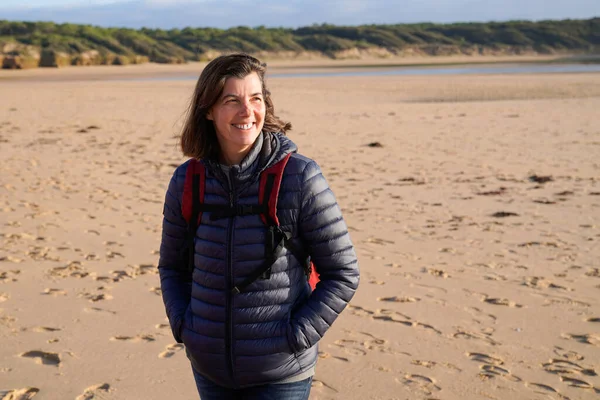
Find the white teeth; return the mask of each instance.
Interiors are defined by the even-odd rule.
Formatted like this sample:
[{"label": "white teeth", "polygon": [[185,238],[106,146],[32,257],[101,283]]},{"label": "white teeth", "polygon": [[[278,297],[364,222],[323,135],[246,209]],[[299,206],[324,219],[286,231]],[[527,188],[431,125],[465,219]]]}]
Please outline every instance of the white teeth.
[{"label": "white teeth", "polygon": [[234,125],[236,128],[244,130],[250,129],[253,125],[253,123],[249,123],[251,124],[241,125]]}]

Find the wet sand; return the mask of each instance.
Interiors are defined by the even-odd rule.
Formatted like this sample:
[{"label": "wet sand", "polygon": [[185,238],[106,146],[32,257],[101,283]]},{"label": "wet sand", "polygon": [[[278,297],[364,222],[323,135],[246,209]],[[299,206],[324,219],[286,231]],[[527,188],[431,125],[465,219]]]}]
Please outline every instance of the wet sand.
[{"label": "wet sand", "polygon": [[[600,141],[600,74],[551,74],[545,75],[272,79],[270,86],[278,115],[294,124],[289,136],[299,145],[300,152],[315,159],[322,167],[341,204],[359,256],[363,281],[355,298],[323,340],[311,399],[596,399],[600,393]],[[164,193],[173,169],[182,161],[175,138],[195,82],[117,82],[90,78],[125,72],[112,68],[22,71],[47,81],[0,80],[0,288],[0,399],[182,399],[195,398],[193,379],[182,345],[175,344],[168,327],[160,295],[157,264]],[[91,76],[69,82],[56,82],[49,78],[65,71]],[[141,68],[130,76],[145,76]]]}]

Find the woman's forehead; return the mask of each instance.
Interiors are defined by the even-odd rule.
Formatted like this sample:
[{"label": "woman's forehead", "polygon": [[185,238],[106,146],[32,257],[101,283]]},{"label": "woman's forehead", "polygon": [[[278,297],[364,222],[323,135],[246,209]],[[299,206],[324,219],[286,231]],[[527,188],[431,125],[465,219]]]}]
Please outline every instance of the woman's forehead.
[{"label": "woman's forehead", "polygon": [[257,73],[254,72],[249,74],[242,78],[234,77],[228,77],[225,82],[223,89],[223,96],[233,91],[240,92],[262,92],[263,87],[262,82],[260,78]]}]

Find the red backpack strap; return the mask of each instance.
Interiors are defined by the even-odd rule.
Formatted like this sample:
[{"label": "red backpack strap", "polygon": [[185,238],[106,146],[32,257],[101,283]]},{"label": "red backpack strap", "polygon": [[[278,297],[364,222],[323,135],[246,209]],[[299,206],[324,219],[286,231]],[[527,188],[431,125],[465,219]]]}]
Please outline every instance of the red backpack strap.
[{"label": "red backpack strap", "polygon": [[309,284],[312,290],[314,291],[317,285],[320,281],[320,277],[314,265],[314,263],[310,262]]},{"label": "red backpack strap", "polygon": [[291,153],[278,162],[261,173],[259,191],[259,204],[263,205],[267,210],[267,214],[261,214],[261,220],[267,225],[272,225],[279,226],[279,221],[277,217],[277,202],[283,174],[284,170],[291,155]]},{"label": "red backpack strap", "polygon": [[188,274],[187,276],[191,278],[195,266],[194,261],[195,250],[194,247],[194,240],[197,228],[200,223],[202,215],[201,206],[204,201],[205,179],[205,167],[201,162],[195,159],[191,159],[188,165],[184,186],[184,191],[182,201],[182,213],[188,225],[187,243],[186,248],[188,253],[186,266]]},{"label": "red backpack strap", "polygon": [[[205,176],[205,167],[199,160],[191,159],[188,165],[184,185],[184,189],[181,207],[182,209],[182,214],[187,223],[189,224],[194,212],[194,196],[195,194],[200,205],[204,202]],[[198,209],[197,214],[196,227],[200,222],[202,214]]]}]

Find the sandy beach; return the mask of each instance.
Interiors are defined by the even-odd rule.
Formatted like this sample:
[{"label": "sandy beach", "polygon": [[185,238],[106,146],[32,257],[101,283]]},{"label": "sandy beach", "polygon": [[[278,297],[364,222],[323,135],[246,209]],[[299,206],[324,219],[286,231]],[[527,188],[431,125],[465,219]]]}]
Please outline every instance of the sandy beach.
[{"label": "sandy beach", "polygon": [[[386,77],[282,78],[268,81],[278,115],[294,125],[289,135],[303,153],[319,162],[343,209],[359,258],[362,280],[355,298],[322,341],[311,399],[405,399],[582,400],[600,398],[600,74],[576,74]],[[186,351],[172,338],[161,299],[157,266],[164,195],[174,168],[185,160],[179,153],[176,137],[195,81],[115,81],[110,79],[182,73],[200,74],[199,65],[70,68],[63,70],[0,71],[0,381],[0,399],[77,400],[197,399]]]}]

